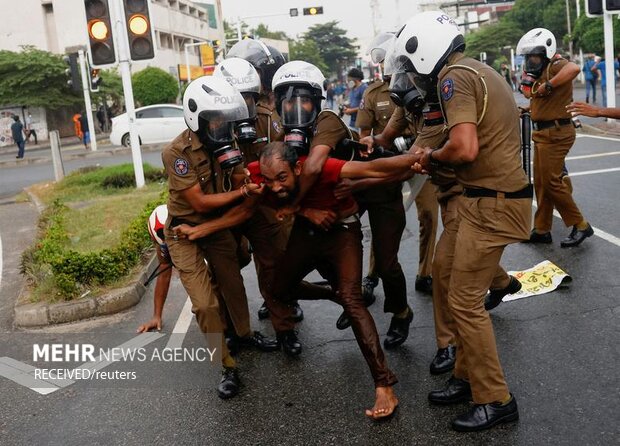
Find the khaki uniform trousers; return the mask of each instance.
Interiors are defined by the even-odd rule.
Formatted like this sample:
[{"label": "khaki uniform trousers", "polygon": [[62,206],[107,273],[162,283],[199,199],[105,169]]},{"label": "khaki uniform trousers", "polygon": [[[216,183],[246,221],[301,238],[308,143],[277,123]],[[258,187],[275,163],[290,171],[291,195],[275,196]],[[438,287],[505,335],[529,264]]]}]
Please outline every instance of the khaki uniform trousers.
[{"label": "khaki uniform trousers", "polygon": [[[223,334],[226,324],[224,307],[226,308],[238,337],[244,337],[251,334],[248,305],[237,253],[237,241],[231,232],[227,230],[221,231],[196,241],[190,241],[186,239],[174,241],[172,231],[166,230],[166,239],[172,260],[179,273],[180,279],[192,303],[192,311],[202,332],[208,335],[208,341],[211,348],[215,336],[219,336],[218,351],[222,352],[223,365],[233,367],[235,363],[227,348]],[[219,284],[219,292],[215,284]],[[205,264],[206,259],[209,265]]]},{"label": "khaki uniform trousers", "polygon": [[475,198],[459,197],[459,212],[461,219],[456,235],[456,241],[448,294],[448,304],[456,325],[457,333],[457,350],[454,377],[470,381],[474,404],[484,404],[502,400],[508,396],[508,389],[498,357],[493,327],[489,314],[484,308],[484,297],[498,271],[499,264],[504,248],[509,244],[528,239],[531,219],[531,199],[505,199],[501,193],[497,198]]},{"label": "khaki uniform trousers", "polygon": [[537,203],[537,209],[535,213],[534,228],[539,232],[548,232],[552,229],[553,212],[554,206],[558,211],[566,226],[573,226],[583,221],[583,217],[572,196],[572,185],[564,176],[563,171],[565,159],[575,140],[575,129],[570,125],[566,125],[533,132],[534,150],[534,184]]}]

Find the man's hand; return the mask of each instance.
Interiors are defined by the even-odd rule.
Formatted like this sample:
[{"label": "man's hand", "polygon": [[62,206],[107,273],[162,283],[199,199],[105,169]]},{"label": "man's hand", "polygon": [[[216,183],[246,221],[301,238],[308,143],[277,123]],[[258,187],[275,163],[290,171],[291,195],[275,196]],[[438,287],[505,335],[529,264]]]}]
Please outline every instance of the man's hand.
[{"label": "man's hand", "polygon": [[431,162],[430,155],[433,150],[429,147],[427,147],[422,149],[418,149],[415,153],[415,155],[420,155],[419,159],[412,167],[413,171],[420,174],[428,174],[431,169]]},{"label": "man's hand", "polygon": [[291,205],[283,207],[277,209],[275,214],[277,219],[280,221],[282,221],[294,215],[299,210],[299,206],[297,205]]},{"label": "man's hand", "polygon": [[593,106],[589,104],[581,102],[574,102],[566,106],[568,112],[574,115],[580,115],[592,117],[599,117],[599,107]]},{"label": "man's hand", "polygon": [[137,328],[137,333],[142,333],[147,332],[154,329],[160,331],[162,327],[162,323],[161,318],[155,317],[153,317],[150,321],[144,324],[140,325],[138,329]]},{"label": "man's hand", "polygon": [[328,231],[337,219],[337,214],[333,211],[329,210],[325,210],[306,208],[302,210],[301,214],[316,226],[321,227],[323,230]]},{"label": "man's hand", "polygon": [[175,237],[179,239],[184,239],[186,238],[190,240],[194,240],[195,239],[194,235],[196,231],[196,228],[187,224],[182,224],[172,228]]},{"label": "man's hand", "polygon": [[349,115],[353,114],[356,110],[351,108],[345,108],[343,111],[344,114]]},{"label": "man's hand", "polygon": [[264,190],[264,185],[258,185],[254,183],[247,183],[242,186],[242,191],[243,195],[247,197],[254,196],[258,196],[263,194]]},{"label": "man's hand", "polygon": [[336,186],[334,190],[334,195],[336,199],[341,200],[349,196],[351,196],[355,189],[354,186],[356,181],[346,178],[342,178]]}]

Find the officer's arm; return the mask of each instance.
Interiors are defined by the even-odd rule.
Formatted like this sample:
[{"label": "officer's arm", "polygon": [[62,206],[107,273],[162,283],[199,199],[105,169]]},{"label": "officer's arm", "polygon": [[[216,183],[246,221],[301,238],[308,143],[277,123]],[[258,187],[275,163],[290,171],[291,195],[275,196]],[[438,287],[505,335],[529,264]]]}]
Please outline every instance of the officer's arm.
[{"label": "officer's arm", "polygon": [[380,178],[385,180],[392,177],[400,175],[411,170],[412,166],[419,160],[419,156],[412,154],[404,154],[388,158],[383,158],[365,162],[355,161],[351,161],[344,164],[340,174],[340,178]]},{"label": "officer's arm", "polygon": [[360,138],[366,137],[371,135],[371,129],[369,128],[360,128],[359,135],[360,133]]},{"label": "officer's arm", "polygon": [[139,326],[137,332],[139,333],[148,331],[152,329],[160,330],[162,327],[162,318],[164,305],[168,294],[172,273],[172,266],[168,257],[164,256],[158,243],[156,246],[156,251],[159,262],[158,269],[160,272],[157,278],[154,293],[154,311],[152,319],[148,322]]},{"label": "officer's arm", "polygon": [[557,74],[548,81],[554,88],[564,84],[570,82],[578,76],[580,72],[579,66],[572,62],[569,62],[564,65]]},{"label": "officer's arm", "polygon": [[245,193],[253,193],[254,190],[259,188],[259,186],[254,184],[248,184],[241,188],[229,192],[210,194],[203,193],[198,182],[191,187],[180,192],[181,196],[185,199],[196,212],[203,213],[209,213],[219,208],[231,205],[243,198]]},{"label": "officer's arm", "polygon": [[440,163],[455,164],[459,164],[468,163],[474,161],[478,155],[479,147],[476,124],[467,122],[457,124],[449,130],[449,138],[445,144],[439,149],[432,152],[432,159]]},{"label": "officer's arm", "polygon": [[311,148],[308,156],[303,165],[299,181],[299,192],[294,204],[299,204],[307,192],[314,184],[321,174],[324,165],[329,156],[331,150],[330,146],[321,144]]}]

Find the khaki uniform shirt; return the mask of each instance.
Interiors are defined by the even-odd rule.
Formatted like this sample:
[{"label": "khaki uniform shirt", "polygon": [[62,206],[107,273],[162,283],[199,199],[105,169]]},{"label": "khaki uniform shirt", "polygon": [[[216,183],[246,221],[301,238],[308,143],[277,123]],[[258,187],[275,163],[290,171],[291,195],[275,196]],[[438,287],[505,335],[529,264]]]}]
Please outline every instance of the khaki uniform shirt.
[{"label": "khaki uniform shirt", "polygon": [[[561,119],[570,119],[571,115],[565,108],[573,101],[573,86],[571,81],[564,84],[552,89],[551,93],[547,96],[541,97],[532,97],[530,101],[531,117],[533,121],[551,121]],[[544,86],[545,82],[554,77],[563,67],[569,63],[566,59],[560,58],[556,58],[551,60],[541,78],[536,81],[532,89],[534,91],[545,88]]]},{"label": "khaki uniform shirt", "polygon": [[313,132],[313,136],[310,143],[310,148],[320,145],[326,145],[330,147],[333,155],[341,141],[345,138],[351,138],[352,134],[344,122],[335,113],[328,111],[322,111],[318,116],[315,122]]},{"label": "khaki uniform shirt", "polygon": [[365,90],[358,112],[355,125],[358,128],[372,130],[373,135],[380,134],[387,125],[396,107],[390,98],[389,87],[389,83],[382,81],[371,83],[371,85]]},{"label": "khaki uniform shirt", "polygon": [[[504,192],[513,192],[521,190],[529,184],[522,166],[521,155],[519,112],[511,89],[502,77],[489,66],[473,59],[467,58],[460,52],[450,56],[448,63],[439,73],[438,85],[448,130],[461,123],[472,123],[477,125],[477,133],[479,144],[479,154],[473,162],[455,166],[457,181],[465,187],[476,188],[484,188]],[[478,122],[483,114],[485,95],[481,78],[486,82],[488,93],[487,108],[480,123]],[[476,70],[478,74],[468,69],[458,67],[450,69],[455,64],[468,66]]]},{"label": "khaki uniform shirt", "polygon": [[240,164],[234,168],[232,172],[228,171],[223,173],[217,161],[203,146],[197,135],[188,129],[184,131],[162,150],[162,161],[168,177],[169,196],[167,204],[169,215],[169,219],[173,217],[179,217],[186,221],[198,224],[221,215],[223,210],[216,211],[208,214],[197,213],[186,200],[182,197],[181,192],[199,183],[203,194],[221,193],[230,188],[229,182],[232,173],[243,174],[243,168]]}]

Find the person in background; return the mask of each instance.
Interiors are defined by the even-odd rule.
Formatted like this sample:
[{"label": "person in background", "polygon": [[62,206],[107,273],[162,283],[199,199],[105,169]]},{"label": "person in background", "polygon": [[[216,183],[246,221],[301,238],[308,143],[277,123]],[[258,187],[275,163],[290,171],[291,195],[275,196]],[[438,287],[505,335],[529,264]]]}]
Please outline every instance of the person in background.
[{"label": "person in background", "polygon": [[367,87],[367,84],[362,83],[364,76],[362,71],[356,68],[352,68],[347,74],[348,81],[347,85],[350,91],[349,94],[349,102],[348,107],[344,109],[344,114],[351,116],[349,126],[356,130],[355,125],[357,117],[357,113],[363,97],[363,95]]},{"label": "person in background", "polygon": [[589,103],[590,91],[592,92],[592,102],[596,103],[596,87],[598,76],[598,71],[595,69],[593,70],[596,64],[594,59],[594,55],[591,54],[586,57],[582,70],[584,74],[586,85],[586,103]]},{"label": "person in background", "polygon": [[29,141],[31,136],[33,136],[34,137],[35,145],[38,145],[38,139],[36,131],[32,126],[32,116],[29,112],[25,117],[26,125],[26,140]]},{"label": "person in background", "polygon": [[[606,64],[605,59],[601,59],[596,65],[596,69],[598,74],[598,77],[601,81],[601,87],[603,102],[603,107],[607,107],[607,100],[606,81],[607,83],[606,74],[606,67],[605,69]],[[614,84],[617,77],[617,72],[620,67],[620,64],[615,59],[613,60],[614,66]]]},{"label": "person in background", "polygon": [[18,148],[18,153],[16,157],[18,159],[24,158],[25,145],[24,134],[23,130],[24,130],[23,124],[21,122],[18,115],[13,116],[14,121],[11,127],[12,137]]},{"label": "person in background", "polygon": [[80,123],[80,117],[81,117],[80,113],[77,113],[73,115],[72,120],[74,124],[74,132],[76,137],[81,141],[83,137],[83,135]]},{"label": "person in background", "polygon": [[82,111],[80,115],[79,120],[80,127],[83,137],[82,141],[83,141],[85,149],[90,150],[90,134],[87,117],[86,112],[87,111]]}]

